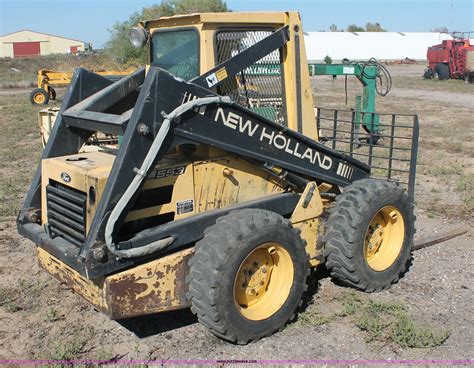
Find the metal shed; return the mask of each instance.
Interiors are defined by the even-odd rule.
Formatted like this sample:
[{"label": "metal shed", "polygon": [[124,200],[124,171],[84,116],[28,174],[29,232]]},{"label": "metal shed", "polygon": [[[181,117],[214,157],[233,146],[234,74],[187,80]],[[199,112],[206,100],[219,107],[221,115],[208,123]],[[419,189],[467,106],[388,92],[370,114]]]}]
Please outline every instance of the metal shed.
[{"label": "metal shed", "polygon": [[22,30],[20,31],[0,36],[0,57],[10,57],[14,58],[23,57],[32,57],[41,55],[58,54],[75,53],[78,51],[83,51],[85,46],[84,41],[28,30]]}]

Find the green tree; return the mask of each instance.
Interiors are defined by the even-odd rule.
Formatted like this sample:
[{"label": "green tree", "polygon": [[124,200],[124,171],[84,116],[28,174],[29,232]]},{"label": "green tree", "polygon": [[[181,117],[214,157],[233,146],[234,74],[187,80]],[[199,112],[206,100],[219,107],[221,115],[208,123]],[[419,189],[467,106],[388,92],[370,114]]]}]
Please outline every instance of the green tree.
[{"label": "green tree", "polygon": [[387,30],[382,28],[380,24],[378,22],[374,23],[368,22],[365,26],[365,30],[368,32],[386,32]]},{"label": "green tree", "polygon": [[350,24],[346,29],[347,32],[386,32],[387,30],[383,28],[382,27],[378,22],[375,23],[367,22],[364,28],[355,24]]},{"label": "green tree", "polygon": [[362,27],[358,26],[354,24],[351,24],[347,26],[346,31],[349,32],[363,32],[366,30]]},{"label": "green tree", "polygon": [[331,24],[331,26],[329,28],[330,31],[333,32],[338,32],[339,30],[336,24]]},{"label": "green tree", "polygon": [[327,64],[332,64],[333,60],[332,59],[329,55],[326,55],[324,59],[324,62]]},{"label": "green tree", "polygon": [[162,0],[160,4],[152,5],[130,15],[126,21],[120,22],[116,22],[109,31],[111,36],[105,45],[105,52],[114,60],[120,63],[126,63],[131,60],[137,61],[144,64],[146,58],[146,48],[137,49],[130,45],[128,34],[131,28],[136,25],[141,20],[155,19],[165,16],[170,16],[178,14],[186,14],[202,12],[226,12],[228,9],[225,0]]}]

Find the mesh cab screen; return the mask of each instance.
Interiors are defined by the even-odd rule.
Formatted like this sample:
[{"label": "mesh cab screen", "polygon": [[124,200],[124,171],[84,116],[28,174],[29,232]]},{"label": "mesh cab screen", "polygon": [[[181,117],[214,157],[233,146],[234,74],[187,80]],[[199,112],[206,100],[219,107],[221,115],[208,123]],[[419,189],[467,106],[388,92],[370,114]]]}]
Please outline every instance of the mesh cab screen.
[{"label": "mesh cab screen", "polygon": [[[218,93],[222,95],[228,95],[237,103],[273,121],[286,126],[285,112],[283,98],[283,77],[281,59],[281,50],[276,50],[245,69],[233,78],[224,81],[222,85],[218,87]],[[233,30],[231,31],[221,31],[217,33],[216,39],[217,63],[219,64],[235,56],[271,34],[272,30]]]}]

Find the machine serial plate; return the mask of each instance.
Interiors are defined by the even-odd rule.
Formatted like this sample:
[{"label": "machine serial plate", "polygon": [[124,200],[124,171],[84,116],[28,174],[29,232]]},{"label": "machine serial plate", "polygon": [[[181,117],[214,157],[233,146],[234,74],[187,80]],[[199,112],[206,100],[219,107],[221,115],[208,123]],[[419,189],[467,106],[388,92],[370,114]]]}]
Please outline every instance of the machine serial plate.
[{"label": "machine serial plate", "polygon": [[186,213],[193,212],[194,208],[194,201],[192,200],[183,200],[185,201],[180,201],[176,203],[176,209],[177,215],[181,215]]}]

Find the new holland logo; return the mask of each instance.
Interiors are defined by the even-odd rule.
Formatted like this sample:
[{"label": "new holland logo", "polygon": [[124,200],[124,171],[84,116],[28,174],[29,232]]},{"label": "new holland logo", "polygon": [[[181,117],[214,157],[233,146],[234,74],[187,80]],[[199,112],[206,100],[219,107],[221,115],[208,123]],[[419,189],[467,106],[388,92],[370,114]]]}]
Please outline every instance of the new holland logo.
[{"label": "new holland logo", "polygon": [[61,174],[61,178],[64,182],[68,183],[71,182],[71,178],[70,175],[65,172],[64,172],[62,173]]},{"label": "new holland logo", "polygon": [[339,162],[337,170],[337,175],[339,175],[349,180],[351,179],[353,172],[353,168],[352,168],[349,166],[340,162]]},{"label": "new holland logo", "polygon": [[276,148],[302,160],[305,160],[325,170],[331,170],[333,163],[332,158],[321,153],[312,148],[298,142],[289,137],[284,134],[268,127],[265,127],[254,121],[249,119],[245,119],[241,116],[233,112],[226,113],[223,109],[219,107],[214,118],[214,121],[222,124],[227,127],[247,136],[251,138],[253,137],[261,142]]}]

